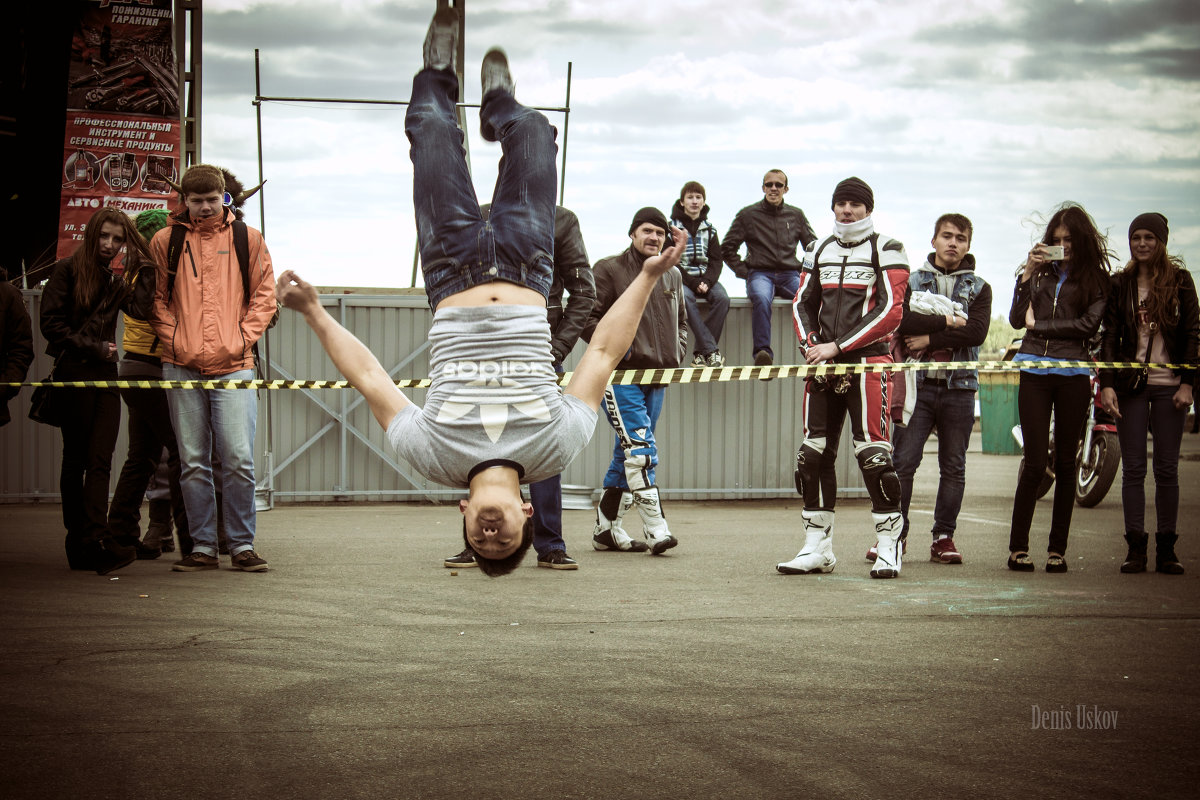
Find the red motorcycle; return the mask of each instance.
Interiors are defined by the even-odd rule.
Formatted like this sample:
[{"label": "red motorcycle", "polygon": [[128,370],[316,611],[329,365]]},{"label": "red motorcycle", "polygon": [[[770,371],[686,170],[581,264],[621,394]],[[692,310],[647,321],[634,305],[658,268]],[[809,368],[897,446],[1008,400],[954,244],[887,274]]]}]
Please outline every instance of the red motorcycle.
[{"label": "red motorcycle", "polygon": [[[1093,371],[1091,378],[1093,398],[1082,437],[1077,446],[1075,462],[1075,499],[1077,504],[1083,507],[1093,507],[1099,504],[1109,491],[1120,468],[1121,455],[1115,419],[1102,408],[1100,401],[1100,389],[1097,372]],[[1055,442],[1052,431],[1050,438],[1046,473],[1039,486],[1037,495],[1040,499],[1049,491],[1056,477],[1054,470]],[[1024,446],[1021,428],[1019,424],[1012,428],[1012,433],[1019,445]],[[1018,470],[1018,482],[1024,469],[1023,457]]]}]

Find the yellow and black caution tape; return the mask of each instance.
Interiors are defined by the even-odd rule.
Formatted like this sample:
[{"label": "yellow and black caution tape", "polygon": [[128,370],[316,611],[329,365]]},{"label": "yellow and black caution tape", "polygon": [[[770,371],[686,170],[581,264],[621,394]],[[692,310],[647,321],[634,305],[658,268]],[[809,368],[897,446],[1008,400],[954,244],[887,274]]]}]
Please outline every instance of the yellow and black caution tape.
[{"label": "yellow and black caution tape", "polygon": [[[734,382],[780,378],[824,377],[863,373],[973,369],[985,372],[1013,372],[1034,368],[1128,369],[1137,368],[1194,369],[1198,366],[1167,363],[1064,361],[963,361],[959,362],[902,362],[877,364],[851,363],[826,363],[817,365],[736,366],[622,370],[612,373],[612,385],[649,385]],[[338,389],[353,388],[348,380],[215,380],[145,380],[0,382],[0,387],[109,388],[127,389]],[[395,380],[399,388],[429,388],[433,382],[429,378]],[[559,376],[559,383],[569,382],[572,372]]]}]

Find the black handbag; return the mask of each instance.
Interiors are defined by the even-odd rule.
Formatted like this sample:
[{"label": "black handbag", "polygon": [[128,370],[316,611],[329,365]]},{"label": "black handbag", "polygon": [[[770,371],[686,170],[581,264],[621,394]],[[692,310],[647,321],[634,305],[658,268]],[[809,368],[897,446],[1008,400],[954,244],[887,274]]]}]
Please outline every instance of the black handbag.
[{"label": "black handbag", "polygon": [[[62,389],[43,385],[39,385],[33,390],[28,416],[32,421],[57,427],[61,427],[65,418],[65,397]],[[54,381],[54,369],[45,380]]]},{"label": "black handbag", "polygon": [[[1148,381],[1148,367],[1143,366],[1135,368],[1125,368],[1116,370],[1116,375],[1114,381],[1114,388],[1118,395],[1135,396],[1139,394],[1146,388]],[[1149,359],[1149,352],[1145,358]],[[1146,348],[1149,350],[1150,343]]]}]

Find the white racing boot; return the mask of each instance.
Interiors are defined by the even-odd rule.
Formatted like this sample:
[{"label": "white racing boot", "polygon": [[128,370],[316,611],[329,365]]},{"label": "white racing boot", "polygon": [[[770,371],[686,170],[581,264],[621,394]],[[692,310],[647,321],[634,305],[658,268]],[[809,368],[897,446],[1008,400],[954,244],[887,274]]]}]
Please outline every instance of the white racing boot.
[{"label": "white racing boot", "polygon": [[652,555],[659,555],[678,544],[678,540],[669,531],[661,505],[658,489],[656,485],[633,491],[635,505],[643,522],[643,534],[648,544]]},{"label": "white racing boot", "polygon": [[903,528],[903,520],[899,511],[885,514],[873,513],[877,537],[876,551],[878,555],[870,572],[871,578],[894,578],[900,575],[903,543],[900,538]]},{"label": "white racing boot", "polygon": [[805,533],[805,544],[795,558],[790,561],[777,564],[776,568],[780,573],[791,574],[831,573],[836,565],[836,559],[832,550],[832,530],[835,512],[821,510],[815,511],[803,510],[802,515]]},{"label": "white racing boot", "polygon": [[608,551],[643,552],[649,549],[645,543],[632,539],[623,527],[623,517],[633,503],[633,496],[631,492],[615,488],[606,488],[596,510],[597,518],[592,544],[595,550]]}]

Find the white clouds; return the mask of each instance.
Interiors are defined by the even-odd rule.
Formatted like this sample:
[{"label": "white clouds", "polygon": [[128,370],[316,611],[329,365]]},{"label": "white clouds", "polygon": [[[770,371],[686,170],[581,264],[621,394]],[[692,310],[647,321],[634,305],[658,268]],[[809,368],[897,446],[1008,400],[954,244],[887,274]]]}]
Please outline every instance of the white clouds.
[{"label": "white clouds", "polygon": [[[1070,197],[1081,201],[1114,236],[1118,252],[1125,253],[1124,228],[1139,211],[1159,209],[1173,220],[1171,248],[1200,265],[1200,151],[1197,78],[1187,66],[1198,59],[1199,10],[1184,0],[1067,3],[1006,0],[940,2],[739,2],[587,2],[571,0],[471,0],[467,23],[467,100],[478,102],[477,63],[485,47],[497,42],[508,48],[521,99],[536,106],[562,104],[567,60],[574,61],[566,202],[577,211],[593,258],[624,248],[629,214],[653,202],[667,210],[685,179],[699,179],[708,189],[713,221],[723,232],[737,209],[759,197],[758,181],[766,167],[782,166],[793,179],[788,200],[804,208],[819,231],[828,228],[828,196],[837,179],[859,173],[877,190],[880,229],[905,241],[914,260],[921,258],[933,219],[945,210],[965,211],[976,223],[975,251],[985,276],[1001,285],[996,303],[1004,304],[1010,268],[1029,245],[1023,220]],[[269,241],[276,260],[322,284],[393,285],[412,268],[411,176],[401,108],[296,107],[275,103],[263,107]],[[204,156],[254,176],[253,47],[263,47],[264,94],[406,99],[433,2],[210,1],[206,5]],[[499,150],[470,133],[475,182],[483,201],[491,192]],[[737,294],[741,283],[728,274],[723,281]],[[382,248],[373,234],[387,232]]]}]

